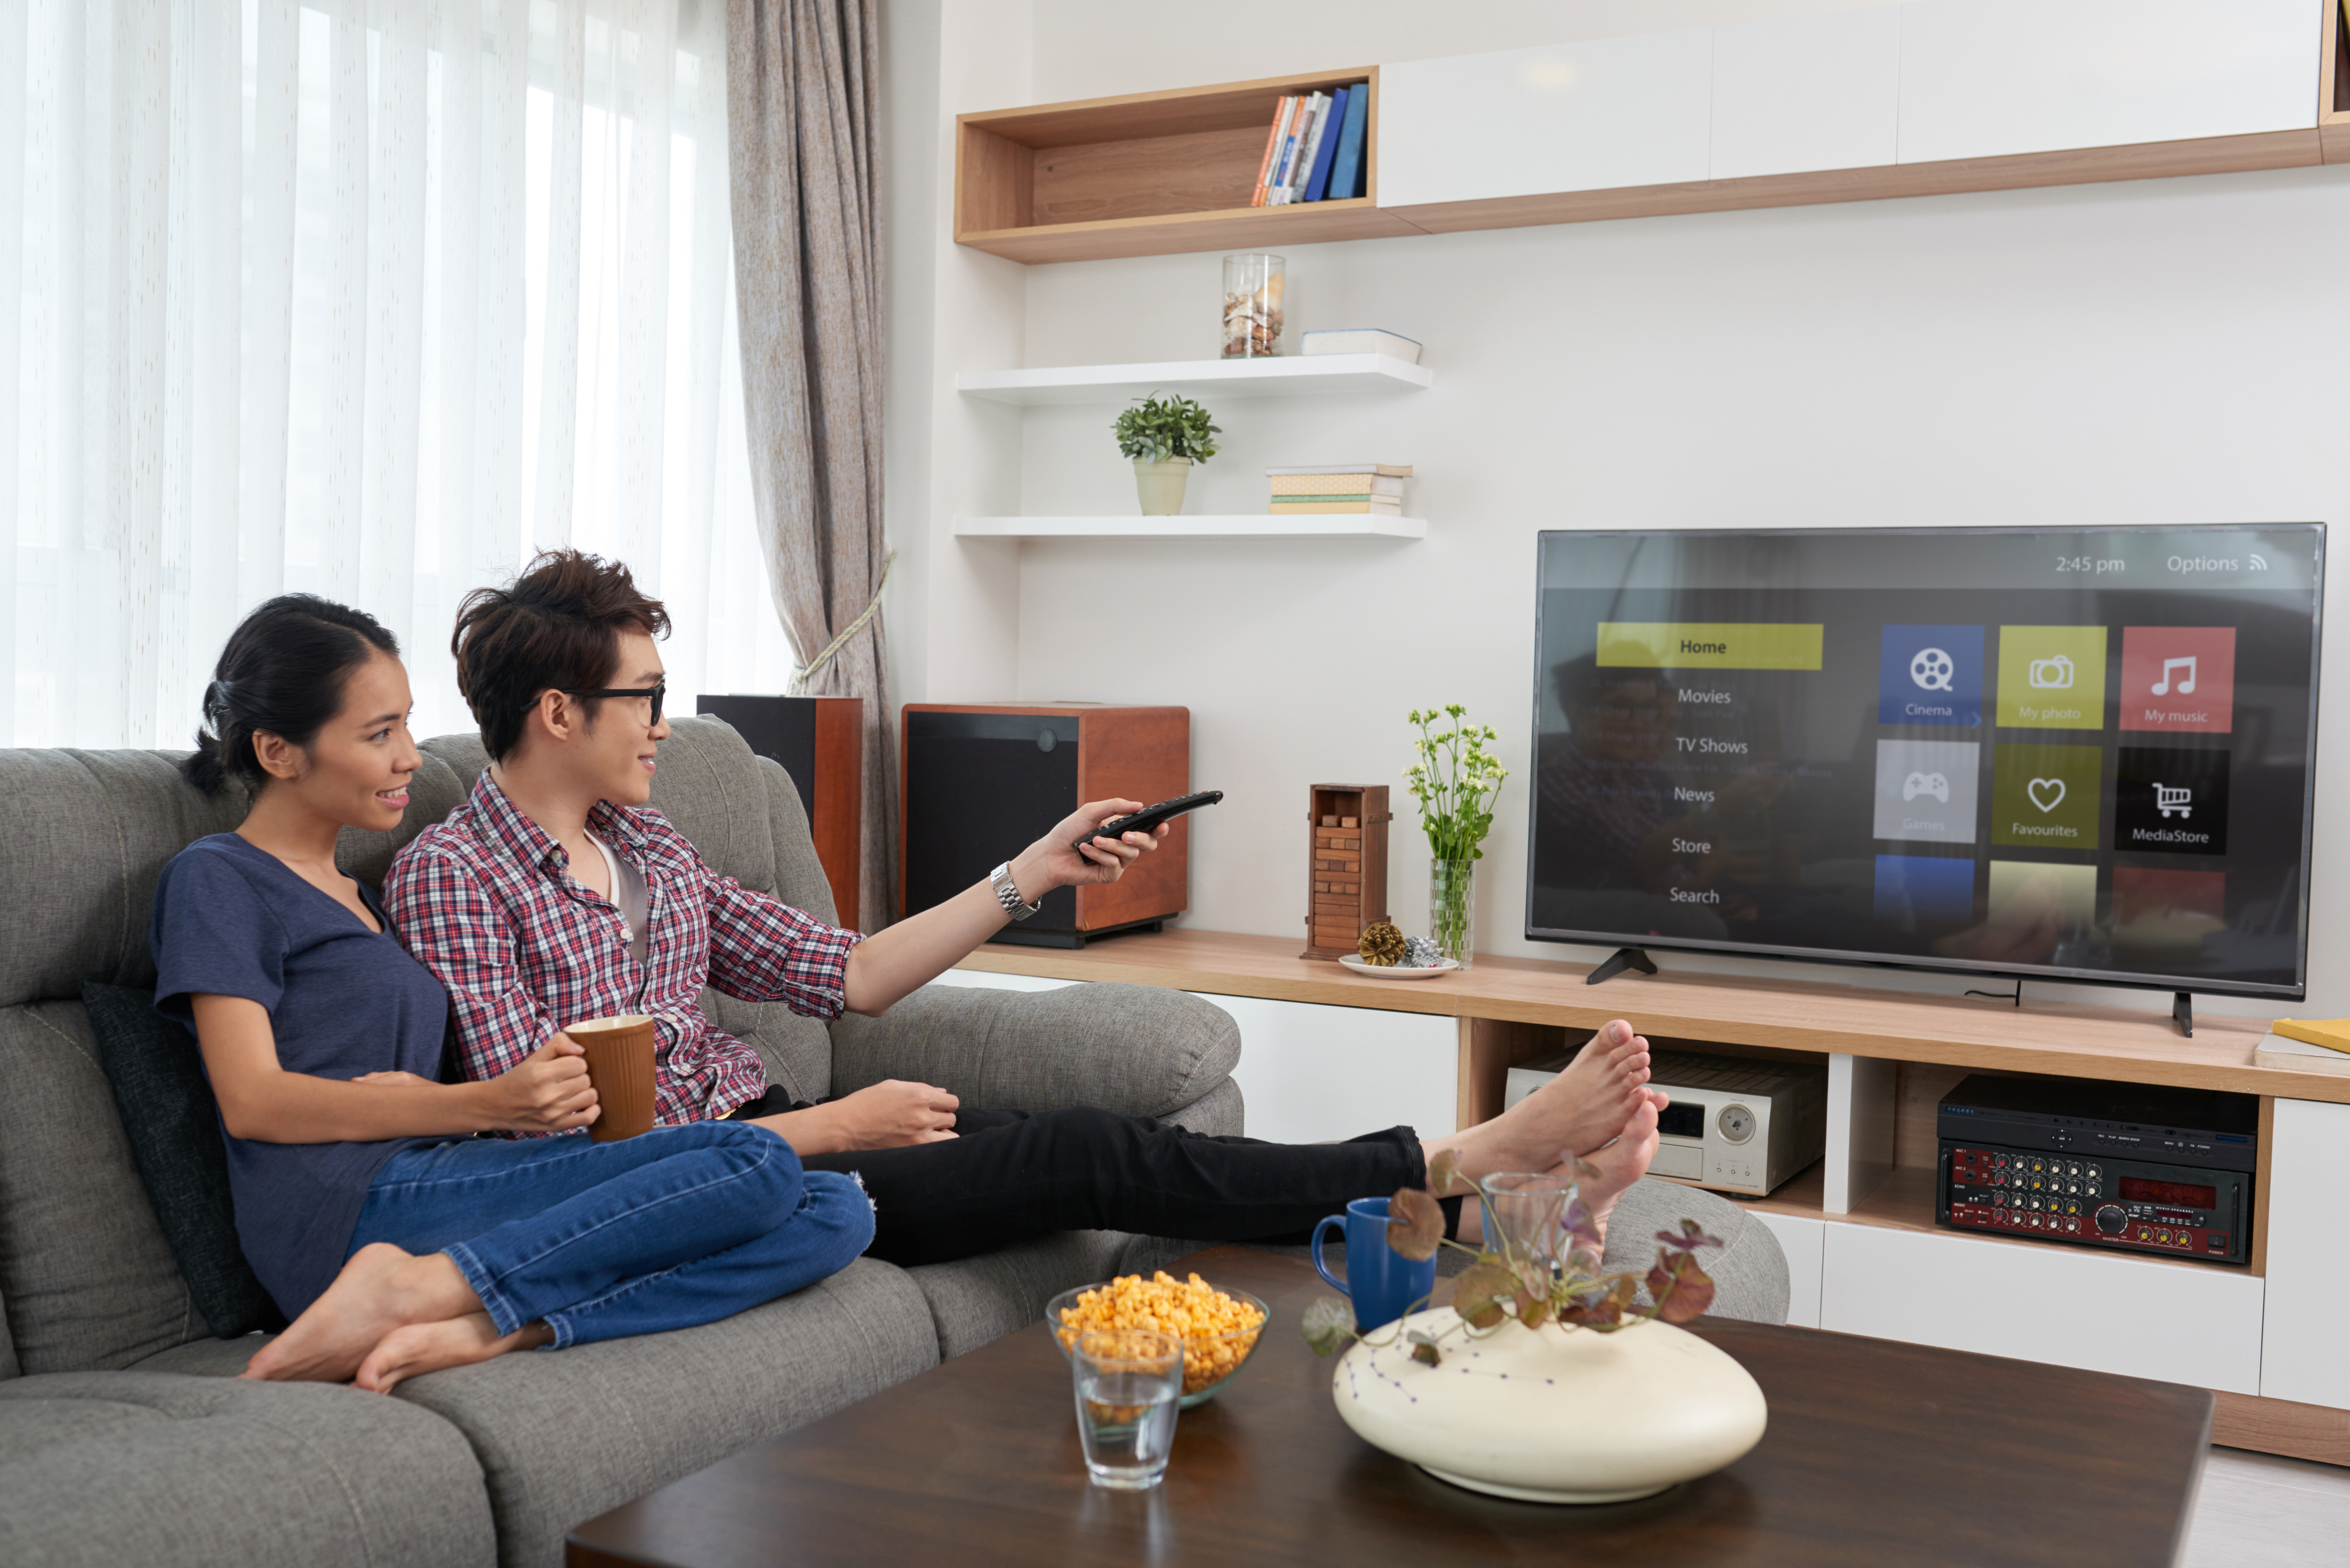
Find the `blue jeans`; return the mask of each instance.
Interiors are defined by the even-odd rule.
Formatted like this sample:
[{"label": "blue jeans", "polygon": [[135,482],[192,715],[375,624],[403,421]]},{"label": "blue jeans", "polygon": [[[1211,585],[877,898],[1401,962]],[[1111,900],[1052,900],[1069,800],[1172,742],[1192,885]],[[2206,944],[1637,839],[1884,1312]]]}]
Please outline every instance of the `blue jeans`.
[{"label": "blue jeans", "polygon": [[787,1142],[763,1128],[725,1122],[657,1128],[633,1138],[598,1145],[583,1134],[524,1140],[461,1139],[404,1150],[387,1161],[369,1187],[349,1250],[382,1241],[419,1254],[442,1251],[454,1262],[503,1335],[540,1319],[553,1330],[555,1347],[681,1328],[722,1319],[838,1272],[865,1250],[875,1233],[872,1206],[852,1177],[805,1170]]}]

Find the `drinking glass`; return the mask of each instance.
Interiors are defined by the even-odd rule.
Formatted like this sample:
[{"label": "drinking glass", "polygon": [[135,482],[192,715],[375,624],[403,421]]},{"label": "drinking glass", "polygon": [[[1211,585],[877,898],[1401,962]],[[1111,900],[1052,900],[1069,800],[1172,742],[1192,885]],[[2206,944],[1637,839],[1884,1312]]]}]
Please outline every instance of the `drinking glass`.
[{"label": "drinking glass", "polygon": [[1160,1484],[1168,1462],[1182,1384],[1182,1340],[1174,1334],[1146,1329],[1100,1329],[1082,1334],[1071,1350],[1077,1422],[1092,1484],[1115,1490],[1145,1490]]},{"label": "drinking glass", "polygon": [[1485,1208],[1488,1244],[1513,1261],[1529,1261],[1555,1271],[1572,1244],[1567,1229],[1569,1206],[1575,1201],[1578,1188],[1572,1178],[1547,1173],[1495,1173],[1479,1184]]}]

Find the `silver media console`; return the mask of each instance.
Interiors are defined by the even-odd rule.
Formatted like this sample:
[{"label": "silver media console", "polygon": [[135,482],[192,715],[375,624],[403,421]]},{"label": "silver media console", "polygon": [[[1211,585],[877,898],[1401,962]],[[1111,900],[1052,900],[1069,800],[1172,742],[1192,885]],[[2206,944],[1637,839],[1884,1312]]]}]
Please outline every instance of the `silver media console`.
[{"label": "silver media console", "polygon": [[[1668,1093],[1672,1106],[1660,1115],[1660,1144],[1648,1173],[1652,1177],[1762,1197],[1825,1156],[1826,1067],[1814,1064],[1677,1052],[1655,1054],[1651,1059],[1651,1086]],[[1509,1069],[1504,1106],[1513,1105],[1564,1069],[1574,1054],[1571,1051]]]}]

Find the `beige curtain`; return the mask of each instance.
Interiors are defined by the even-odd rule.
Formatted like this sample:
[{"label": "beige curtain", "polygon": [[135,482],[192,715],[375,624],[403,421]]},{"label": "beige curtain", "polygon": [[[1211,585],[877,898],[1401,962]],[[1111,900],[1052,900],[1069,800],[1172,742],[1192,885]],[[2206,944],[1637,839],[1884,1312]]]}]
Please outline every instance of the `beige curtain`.
[{"label": "beige curtain", "polygon": [[860,923],[870,931],[894,919],[897,817],[894,722],[884,682],[885,651],[879,612],[857,626],[873,604],[885,567],[882,503],[882,354],[875,134],[878,127],[878,0],[729,0],[729,129],[740,330],[754,501],[776,609],[806,670],[800,690],[810,695],[851,695],[866,699]]}]

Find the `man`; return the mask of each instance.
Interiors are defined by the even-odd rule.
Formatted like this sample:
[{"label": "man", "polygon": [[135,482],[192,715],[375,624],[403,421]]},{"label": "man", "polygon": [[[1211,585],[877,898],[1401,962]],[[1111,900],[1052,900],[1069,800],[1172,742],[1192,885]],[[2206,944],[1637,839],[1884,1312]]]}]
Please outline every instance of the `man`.
[{"label": "man", "polygon": [[567,550],[542,555],[508,587],[476,591],[461,607],[452,651],[492,762],[464,805],[403,850],[388,878],[386,905],[402,941],[448,988],[466,1076],[489,1079],[539,1053],[564,1052],[563,1023],[626,1012],[656,1019],[656,1113],[662,1124],[726,1117],[753,1121],[791,1142],[807,1168],[855,1172],[876,1200],[875,1255],[905,1265],[963,1256],[1043,1231],[1098,1227],[1225,1241],[1295,1233],[1353,1197],[1426,1183],[1429,1160],[1450,1149],[1468,1182],[1496,1170],[1545,1169],[1607,1144],[1596,1196],[1606,1202],[1646,1170],[1660,1098],[1647,1091],[1648,1044],[1618,1020],[1554,1084],[1483,1127],[1425,1142],[1402,1127],[1338,1144],[1293,1147],[1210,1137],[1087,1107],[1040,1114],[966,1107],[938,1086],[890,1081],[821,1104],[795,1103],[770,1085],[756,1051],[712,1026],[698,1004],[702,985],[830,1021],[848,1010],[876,1015],[961,960],[1006,922],[1013,903],[1032,904],[1055,887],[1115,880],[1159,836],[1072,841],[1142,802],[1090,802],[1007,862],[995,877],[868,938],[834,928],[712,871],[660,813],[645,807],[666,726],[658,645],[669,618],[619,565]]}]

